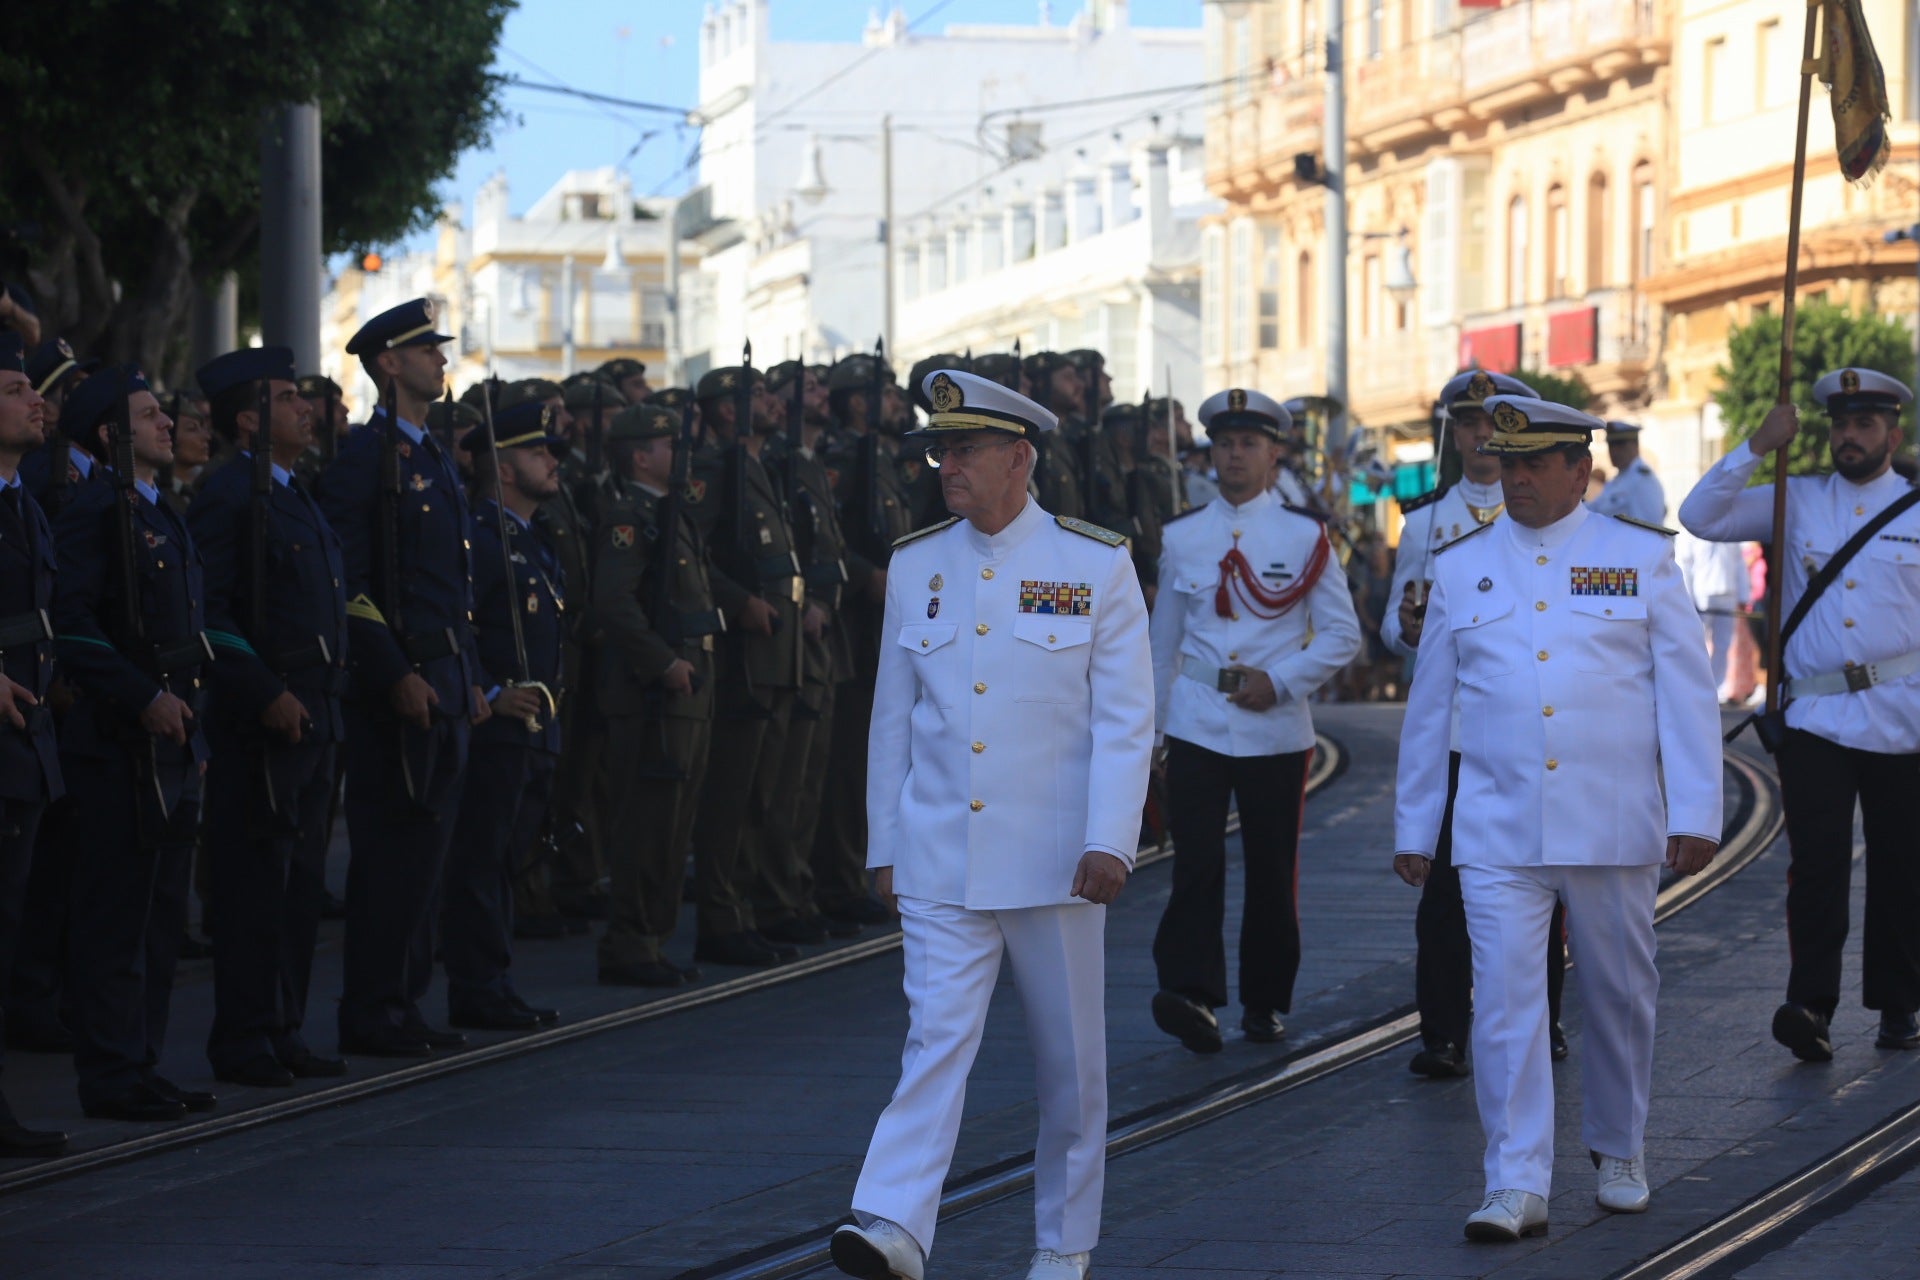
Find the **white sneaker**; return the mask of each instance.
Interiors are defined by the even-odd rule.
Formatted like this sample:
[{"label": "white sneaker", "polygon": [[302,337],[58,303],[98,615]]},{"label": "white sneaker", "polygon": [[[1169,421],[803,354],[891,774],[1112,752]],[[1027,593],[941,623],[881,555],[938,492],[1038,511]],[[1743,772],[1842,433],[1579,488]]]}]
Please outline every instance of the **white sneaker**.
[{"label": "white sneaker", "polygon": [[831,1239],[831,1254],[833,1262],[843,1273],[864,1280],[923,1280],[923,1260],[919,1245],[905,1230],[889,1220],[875,1218],[869,1226],[843,1225],[836,1230]]},{"label": "white sneaker", "polygon": [[1482,1207],[1466,1219],[1465,1231],[1466,1239],[1485,1242],[1513,1242],[1525,1236],[1545,1234],[1548,1230],[1548,1207],[1544,1198],[1537,1194],[1516,1189],[1500,1189],[1488,1193]]},{"label": "white sneaker", "polygon": [[1646,1176],[1643,1152],[1626,1159],[1596,1154],[1598,1174],[1597,1179],[1597,1200],[1601,1207],[1616,1213],[1639,1213],[1647,1211],[1650,1201],[1650,1192]]},{"label": "white sneaker", "polygon": [[1082,1280],[1088,1274],[1090,1263],[1090,1253],[1061,1254],[1049,1249],[1039,1249],[1033,1254],[1027,1274],[1027,1280]]}]

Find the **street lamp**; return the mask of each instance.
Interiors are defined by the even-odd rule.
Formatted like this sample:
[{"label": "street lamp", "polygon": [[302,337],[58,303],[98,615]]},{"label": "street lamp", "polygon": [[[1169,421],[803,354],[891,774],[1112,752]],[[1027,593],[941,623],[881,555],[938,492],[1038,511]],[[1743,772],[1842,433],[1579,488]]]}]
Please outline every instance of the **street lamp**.
[{"label": "street lamp", "polygon": [[[1890,245],[1904,241],[1913,242],[1920,249],[1920,223],[1916,223],[1904,228],[1895,228],[1884,233],[1883,242]],[[1920,391],[1920,298],[1916,299],[1916,367],[1914,385],[1915,391]],[[1916,256],[1916,285],[1920,288],[1920,255]]]}]

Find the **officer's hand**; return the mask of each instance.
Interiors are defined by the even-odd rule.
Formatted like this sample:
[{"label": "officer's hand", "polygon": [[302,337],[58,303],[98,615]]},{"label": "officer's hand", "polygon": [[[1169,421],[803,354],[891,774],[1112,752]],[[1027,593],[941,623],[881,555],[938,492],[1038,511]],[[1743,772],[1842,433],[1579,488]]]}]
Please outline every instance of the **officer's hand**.
[{"label": "officer's hand", "polygon": [[545,700],[537,689],[520,687],[503,687],[489,705],[491,714],[522,720],[539,717],[546,709]]},{"label": "officer's hand", "polygon": [[1773,452],[1788,445],[1799,431],[1798,409],[1791,404],[1773,406],[1766,415],[1761,426],[1750,439],[1750,445],[1756,455]]},{"label": "officer's hand", "polygon": [[1718,843],[1696,836],[1678,835],[1668,837],[1665,865],[1681,876],[1690,876],[1704,870],[1716,855]]},{"label": "officer's hand", "polygon": [[24,729],[26,723],[19,705],[34,706],[38,701],[32,692],[0,673],[0,718],[17,729]]},{"label": "officer's hand", "polygon": [[667,691],[682,696],[689,696],[693,693],[692,678],[695,670],[693,664],[685,659],[675,659],[659,678],[660,682]]},{"label": "officer's hand", "polygon": [[429,683],[417,673],[409,672],[393,684],[389,690],[390,705],[399,718],[423,730],[431,728],[431,708],[439,704],[438,696]]},{"label": "officer's hand", "polygon": [[486,698],[483,690],[478,685],[470,687],[470,725],[477,726],[489,720],[492,715],[492,709]]},{"label": "officer's hand", "polygon": [[768,601],[758,596],[749,596],[738,620],[742,629],[749,632],[769,636],[773,635],[777,612]]},{"label": "officer's hand", "polygon": [[1429,876],[1431,868],[1431,860],[1423,855],[1411,853],[1401,853],[1394,856],[1393,863],[1394,870],[1405,883],[1414,887],[1422,887]]},{"label": "officer's hand", "polygon": [[825,612],[818,604],[808,603],[803,611],[802,620],[802,631],[808,638],[817,638],[822,635],[827,621]]},{"label": "officer's hand", "polygon": [[874,870],[873,889],[874,893],[890,911],[898,912],[897,897],[893,891],[893,868],[889,866]]},{"label": "officer's hand", "polygon": [[1087,850],[1079,861],[1071,890],[1072,895],[1097,904],[1110,904],[1116,899],[1128,876],[1127,866],[1119,858],[1100,850]]},{"label": "officer's hand", "polygon": [[259,714],[260,723],[267,729],[293,744],[300,743],[302,734],[301,727],[308,718],[307,710],[297,697],[289,690],[284,690]]},{"label": "officer's hand", "polygon": [[1264,671],[1239,665],[1235,665],[1227,669],[1245,673],[1245,682],[1237,692],[1228,695],[1229,702],[1244,709],[1255,712],[1262,712],[1276,705],[1279,697],[1270,678]]},{"label": "officer's hand", "polygon": [[1402,640],[1408,647],[1418,647],[1424,621],[1425,605],[1421,590],[1423,584],[1411,580],[1404,585],[1402,598],[1398,607],[1398,615],[1402,631]]},{"label": "officer's hand", "polygon": [[164,738],[182,746],[187,742],[188,722],[193,719],[193,712],[185,702],[173,694],[162,691],[142,711],[139,718],[142,728],[155,737]]}]

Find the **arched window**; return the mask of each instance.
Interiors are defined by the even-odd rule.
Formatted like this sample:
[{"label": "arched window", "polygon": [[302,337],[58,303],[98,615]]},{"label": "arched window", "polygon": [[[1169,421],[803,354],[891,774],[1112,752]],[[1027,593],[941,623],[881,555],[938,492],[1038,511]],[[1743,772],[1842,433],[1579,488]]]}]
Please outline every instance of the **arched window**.
[{"label": "arched window", "polygon": [[1562,298],[1568,295],[1571,254],[1570,221],[1565,187],[1558,183],[1549,188],[1547,199],[1546,250],[1547,281],[1546,296],[1550,299]]},{"label": "arched window", "polygon": [[1315,281],[1312,257],[1310,251],[1302,250],[1297,257],[1295,282],[1297,345],[1302,347],[1311,346],[1314,342],[1314,305]]},{"label": "arched window", "polygon": [[1605,173],[1597,170],[1589,178],[1587,193],[1585,287],[1589,292],[1609,286],[1609,259],[1610,253],[1608,208],[1609,186]]},{"label": "arched window", "polygon": [[1527,269],[1529,253],[1527,200],[1521,195],[1515,195],[1509,203],[1506,229],[1507,255],[1506,305],[1510,307],[1520,306],[1526,301]]}]

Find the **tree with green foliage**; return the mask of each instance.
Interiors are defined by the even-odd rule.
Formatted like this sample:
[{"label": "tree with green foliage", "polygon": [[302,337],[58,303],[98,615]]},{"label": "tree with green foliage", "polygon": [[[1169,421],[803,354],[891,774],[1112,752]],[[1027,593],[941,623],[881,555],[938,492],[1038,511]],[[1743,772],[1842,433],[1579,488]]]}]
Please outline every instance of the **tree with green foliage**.
[{"label": "tree with green foliage", "polygon": [[409,5],[395,0],[141,0],[72,0],[12,6],[0,42],[0,96],[8,105],[0,138],[0,217],[16,260],[0,262],[0,275],[30,283],[45,330],[109,360],[132,360],[176,380],[187,359],[186,330],[195,289],[231,269],[247,284],[257,279],[262,128],[284,102],[318,102],[322,119],[323,250],[332,254],[390,241],[430,224],[440,204],[434,190],[465,149],[483,144],[499,117],[500,78],[489,71],[502,25],[515,0],[448,0]]},{"label": "tree with green foliage", "polygon": [[1512,375],[1533,388],[1542,399],[1586,412],[1593,399],[1590,389],[1577,372],[1565,376],[1541,370],[1526,370],[1522,369]]},{"label": "tree with green foliage", "polygon": [[[1802,429],[1789,448],[1789,475],[1821,474],[1830,470],[1827,417],[1811,398],[1811,386],[1828,371],[1849,366],[1879,371],[1906,383],[1913,371],[1912,333],[1898,322],[1876,314],[1857,314],[1847,307],[1817,299],[1796,307],[1791,398],[1801,414]],[[1728,338],[1728,362],[1715,369],[1720,384],[1713,394],[1724,424],[1729,449],[1749,440],[1777,401],[1782,324],[1779,314],[1760,311],[1748,324],[1732,328]],[[1774,476],[1774,459],[1770,454],[1754,470],[1752,484],[1770,483]],[[1914,409],[1910,405],[1901,418],[1911,448]]]}]

